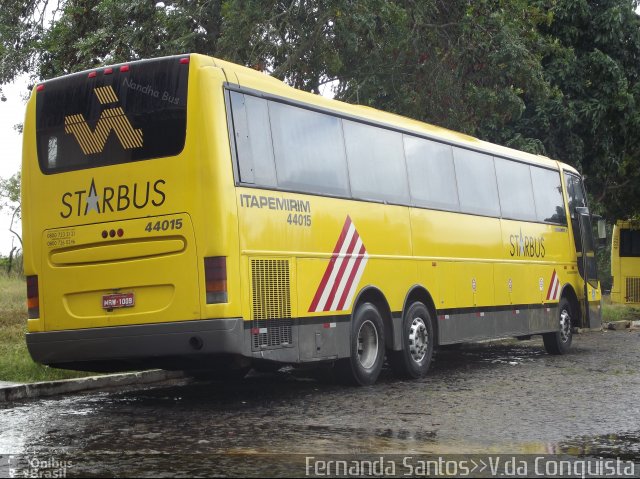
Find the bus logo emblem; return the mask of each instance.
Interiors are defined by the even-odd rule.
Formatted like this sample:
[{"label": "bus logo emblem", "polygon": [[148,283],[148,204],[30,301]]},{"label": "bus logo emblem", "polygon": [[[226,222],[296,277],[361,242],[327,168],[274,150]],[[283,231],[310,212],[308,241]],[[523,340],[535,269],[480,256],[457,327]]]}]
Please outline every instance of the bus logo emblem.
[{"label": "bus logo emblem", "polygon": [[[103,110],[93,132],[82,114],[69,115],[65,117],[65,133],[74,135],[85,155],[96,154],[103,151],[110,134],[113,130],[124,149],[131,149],[143,147],[143,133],[141,129],[134,129],[121,106],[117,106]],[[119,99],[111,86],[103,86],[94,90],[100,104],[105,105],[118,103]]]},{"label": "bus logo emblem", "polygon": [[331,258],[309,308],[309,312],[343,311],[349,308],[369,257],[365,247],[350,217],[348,215],[336,244]]}]

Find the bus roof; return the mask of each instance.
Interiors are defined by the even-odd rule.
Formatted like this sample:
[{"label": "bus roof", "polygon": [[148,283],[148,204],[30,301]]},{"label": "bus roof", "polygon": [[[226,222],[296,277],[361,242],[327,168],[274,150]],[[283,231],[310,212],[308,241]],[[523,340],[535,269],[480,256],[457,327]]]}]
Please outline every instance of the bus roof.
[{"label": "bus roof", "polygon": [[[555,169],[560,168],[579,174],[577,170],[569,165],[541,155],[537,155],[485,141],[472,136],[392,113],[366,106],[352,104],[297,89],[265,73],[227,61],[205,55],[193,53],[189,55],[194,61],[195,66],[215,66],[223,69],[229,83],[238,85],[243,88],[259,91],[271,95],[307,105],[311,107],[375,123],[394,129],[409,132],[462,147],[497,156]],[[82,75],[95,70],[100,70],[108,67],[98,67],[71,75]],[[162,58],[181,58],[187,55],[174,55]],[[141,63],[149,60],[136,60],[125,64]],[[55,78],[41,83],[59,80]]]},{"label": "bus roof", "polygon": [[411,132],[466,148],[494,155],[513,159],[554,169],[562,168],[579,174],[576,169],[568,165],[541,155],[537,155],[481,140],[475,137],[392,113],[361,105],[355,105],[296,89],[275,78],[256,70],[216,58],[204,57],[212,62],[212,64],[223,69],[230,83],[236,83],[242,87],[263,92],[275,96],[279,96],[317,108],[385,125],[391,128]]}]

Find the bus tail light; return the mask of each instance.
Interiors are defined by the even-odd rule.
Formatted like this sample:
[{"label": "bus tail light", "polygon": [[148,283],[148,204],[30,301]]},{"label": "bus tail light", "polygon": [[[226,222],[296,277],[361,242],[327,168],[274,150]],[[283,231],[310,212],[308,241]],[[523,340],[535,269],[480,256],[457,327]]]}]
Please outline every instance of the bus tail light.
[{"label": "bus tail light", "polygon": [[206,300],[207,304],[225,303],[228,301],[227,286],[226,257],[210,257],[204,258],[206,290]]},{"label": "bus tail light", "polygon": [[27,276],[26,280],[27,286],[27,295],[28,317],[30,319],[36,319],[40,317],[39,310],[39,302],[38,279],[38,275],[32,276]]}]

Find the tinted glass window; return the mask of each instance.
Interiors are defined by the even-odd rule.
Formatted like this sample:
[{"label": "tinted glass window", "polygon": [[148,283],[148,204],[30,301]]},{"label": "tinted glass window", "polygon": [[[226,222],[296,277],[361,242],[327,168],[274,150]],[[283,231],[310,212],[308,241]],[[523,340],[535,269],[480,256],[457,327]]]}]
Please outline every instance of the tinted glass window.
[{"label": "tinted glass window", "polygon": [[640,230],[632,230],[624,229],[620,231],[620,257],[640,257]]},{"label": "tinted glass window", "polygon": [[234,92],[230,92],[232,103],[233,119],[236,145],[237,149],[240,180],[245,183],[256,184],[266,186],[277,186],[272,144],[267,101],[259,98]]},{"label": "tinted glass window", "polygon": [[571,218],[575,218],[575,212],[577,207],[586,207],[587,205],[582,183],[580,178],[572,174],[565,174],[565,181],[567,190],[568,198],[569,211]]},{"label": "tinted glass window", "polygon": [[119,67],[113,67],[110,74],[105,74],[105,69],[99,69],[95,76],[89,77],[87,71],[46,82],[42,91],[37,92],[36,107],[36,133],[39,164],[43,171],[51,173],[176,155],[182,151],[185,142],[187,93],[189,64],[181,64],[178,57],[166,58],[132,63],[122,72]]},{"label": "tinted glass window", "polygon": [[[586,207],[586,201],[583,192],[582,183],[579,177],[571,174],[565,173],[565,184],[567,189],[569,213],[571,220],[576,251],[581,252],[582,250],[582,243],[579,218],[576,212],[576,207]],[[582,275],[583,267],[582,262],[578,262],[580,273]]]},{"label": "tinted glass window", "polygon": [[560,176],[559,172],[532,166],[531,171],[537,215],[538,221],[559,224],[566,224],[566,216]]},{"label": "tinted glass window", "polygon": [[502,216],[506,218],[521,220],[533,221],[537,220],[529,165],[524,164],[500,158],[495,158],[495,164]]},{"label": "tinted glass window", "polygon": [[345,120],[343,121],[352,195],[357,198],[407,204],[409,200],[407,177],[403,151],[402,134],[380,128]]},{"label": "tinted glass window", "polygon": [[493,158],[487,155],[458,148],[453,149],[460,207],[463,212],[491,216],[500,216],[500,209]]},{"label": "tinted glass window", "polygon": [[275,102],[269,102],[269,109],[278,183],[281,188],[345,196],[349,195],[348,177],[341,126],[341,120],[332,116]]},{"label": "tinted glass window", "polygon": [[447,145],[423,139],[405,135],[404,143],[412,205],[457,211],[459,207],[458,197],[453,159],[452,147]]}]

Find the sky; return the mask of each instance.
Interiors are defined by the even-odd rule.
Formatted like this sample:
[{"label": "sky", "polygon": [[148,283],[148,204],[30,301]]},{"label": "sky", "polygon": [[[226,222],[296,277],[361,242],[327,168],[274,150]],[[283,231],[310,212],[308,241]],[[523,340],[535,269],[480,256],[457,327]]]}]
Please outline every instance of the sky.
[{"label": "sky", "polygon": [[[22,123],[24,118],[26,102],[21,98],[28,94],[27,85],[28,78],[24,76],[10,84],[3,86],[3,92],[8,101],[0,102],[0,178],[7,179],[20,170],[22,149],[22,135],[13,129],[14,125]],[[11,218],[4,210],[0,214],[0,255],[7,256],[11,249],[13,236],[8,230]],[[15,245],[19,245],[19,241],[15,240]]]}]

